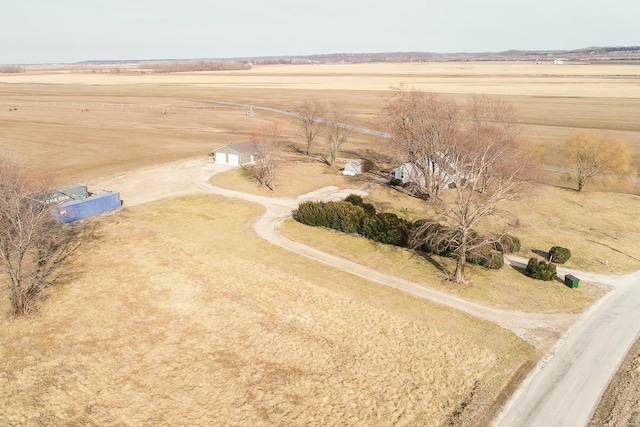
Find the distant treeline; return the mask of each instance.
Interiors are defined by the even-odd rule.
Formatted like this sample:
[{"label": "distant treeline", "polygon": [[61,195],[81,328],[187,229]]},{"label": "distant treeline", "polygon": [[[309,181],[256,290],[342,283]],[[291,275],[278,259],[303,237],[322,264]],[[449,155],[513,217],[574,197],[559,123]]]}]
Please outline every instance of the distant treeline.
[{"label": "distant treeline", "polygon": [[0,73],[21,73],[25,71],[23,66],[15,65],[0,65]]},{"label": "distant treeline", "polygon": [[340,53],[299,56],[248,57],[240,59],[257,65],[286,64],[312,64],[335,63],[372,63],[387,62],[391,63],[408,62],[435,62],[458,61],[534,61],[561,58],[568,60],[581,61],[640,61],[640,46],[630,46],[626,47],[598,47],[570,50],[537,50],[533,51],[515,50],[500,52],[456,53],[410,52],[356,53]]},{"label": "distant treeline", "polygon": [[140,68],[148,69],[158,73],[196,72],[197,71],[220,71],[243,70],[251,69],[251,63],[247,61],[235,60],[223,60],[209,61],[202,60],[198,61],[185,61],[163,62],[145,62],[140,64]]}]

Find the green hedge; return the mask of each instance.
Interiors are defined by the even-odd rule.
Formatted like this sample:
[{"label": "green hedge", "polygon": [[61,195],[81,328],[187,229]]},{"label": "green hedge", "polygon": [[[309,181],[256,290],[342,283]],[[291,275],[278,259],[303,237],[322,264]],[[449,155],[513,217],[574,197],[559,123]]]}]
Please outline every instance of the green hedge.
[{"label": "green hedge", "polygon": [[365,216],[362,223],[360,234],[369,239],[378,242],[403,247],[407,247],[409,242],[409,222],[392,213],[378,213],[372,216],[370,215]]},{"label": "green hedge", "polygon": [[471,250],[467,255],[466,260],[470,263],[479,265],[488,269],[501,269],[504,265],[504,254],[500,251],[494,250],[492,244],[488,243]]},{"label": "green hedge", "polygon": [[550,261],[559,264],[563,264],[569,260],[571,256],[571,253],[569,249],[557,246],[553,246],[549,251],[549,257]]},{"label": "green hedge", "polygon": [[[392,213],[377,213],[374,206],[365,202],[359,195],[351,194],[342,202],[304,202],[300,204],[295,216],[296,220],[307,225],[325,227],[348,233],[357,233],[373,241],[408,248],[411,235],[421,228],[424,236],[423,241],[415,250],[445,256],[452,256],[459,245],[453,233],[449,233],[447,227],[437,222],[430,222],[423,220],[412,223]],[[503,252],[519,250],[520,241],[512,236],[506,235],[501,237],[500,242],[496,244],[487,243],[479,246],[467,254],[467,262],[491,269],[500,269],[504,264]],[[470,230],[469,236],[472,245],[483,241],[476,231]],[[446,234],[453,234],[450,238],[446,239]]]},{"label": "green hedge", "polygon": [[361,226],[365,213],[364,209],[347,202],[302,202],[298,208],[295,217],[301,223],[312,226],[318,226],[330,228],[349,233],[357,233]]},{"label": "green hedge", "polygon": [[520,240],[516,237],[508,234],[502,234],[493,244],[493,249],[499,251],[503,253],[512,253],[519,252],[521,248],[521,244]]},{"label": "green hedge", "polygon": [[535,258],[530,258],[526,269],[529,276],[535,279],[549,281],[554,279],[557,275],[556,265],[552,263],[548,263],[544,261],[539,261]]},{"label": "green hedge", "polygon": [[348,202],[356,206],[360,206],[364,203],[363,198],[359,195],[355,194],[351,194],[345,198],[344,201]]},{"label": "green hedge", "polygon": [[[420,220],[413,223],[413,231],[421,229],[422,237],[422,243],[415,249],[424,252],[444,256],[455,256],[455,253],[460,244],[458,236],[448,230],[446,226],[437,222],[431,222],[427,220]],[[474,230],[470,230],[468,238],[470,245],[480,245],[467,253],[466,260],[471,264],[476,264],[489,269],[499,269],[503,267],[504,263],[504,259],[503,252],[495,249],[494,244],[490,243],[480,244],[484,239]],[[519,246],[519,240],[511,235],[511,239],[505,239],[505,241],[516,242]],[[446,237],[448,233],[451,237]]]},{"label": "green hedge", "polygon": [[348,201],[336,202],[304,202],[300,204],[295,216],[296,220],[306,225],[327,227],[348,233],[357,233],[377,242],[404,247],[408,247],[410,224],[405,220],[392,213],[376,213],[373,205],[363,202],[359,195],[349,195]]},{"label": "green hedge", "polygon": [[447,256],[450,254],[450,242],[441,237],[447,233],[447,227],[437,222],[429,222],[426,220],[418,220],[413,223],[412,228],[413,232],[415,232],[422,227],[422,238],[421,236],[422,243],[415,248],[420,251],[436,255]]}]

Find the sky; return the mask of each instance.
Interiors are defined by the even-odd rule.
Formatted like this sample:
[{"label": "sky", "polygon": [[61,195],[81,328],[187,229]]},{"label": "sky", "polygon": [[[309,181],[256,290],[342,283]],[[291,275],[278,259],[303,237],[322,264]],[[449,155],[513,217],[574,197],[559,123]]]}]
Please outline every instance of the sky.
[{"label": "sky", "polygon": [[0,15],[0,64],[72,63],[93,60],[185,59],[304,55],[335,53],[424,52],[450,53],[457,52],[497,52],[509,50],[558,50],[600,46],[640,46],[640,1],[636,0],[520,0],[262,0],[3,0]]}]

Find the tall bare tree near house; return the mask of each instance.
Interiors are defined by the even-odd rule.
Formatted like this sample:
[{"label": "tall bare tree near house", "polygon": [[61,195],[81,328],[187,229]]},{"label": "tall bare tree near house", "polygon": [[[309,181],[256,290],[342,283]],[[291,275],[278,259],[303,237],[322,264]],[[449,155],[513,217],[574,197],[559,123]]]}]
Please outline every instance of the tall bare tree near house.
[{"label": "tall bare tree near house", "polygon": [[324,120],[322,120],[324,129],[324,133],[329,150],[329,158],[327,162],[330,166],[334,165],[338,151],[350,138],[353,132],[353,127],[350,114],[347,112],[344,104],[335,102],[330,104],[325,113]]},{"label": "tall bare tree near house", "polygon": [[[456,244],[454,248],[456,268],[451,280],[457,283],[465,282],[464,271],[468,255],[482,246],[492,244],[497,238],[479,238],[472,231],[482,219],[494,213],[496,206],[501,202],[517,198],[525,183],[532,181],[535,175],[536,167],[522,148],[513,141],[507,144],[502,129],[489,125],[479,127],[470,127],[460,134],[459,147],[450,161],[456,166],[456,172],[452,177],[453,184],[449,194],[434,201],[441,220],[453,235],[448,237]],[[490,182],[485,181],[489,170]]]},{"label": "tall bare tree near house", "polygon": [[460,110],[454,102],[443,99],[437,95],[420,91],[408,90],[403,87],[399,87],[384,110],[382,120],[384,131],[390,135],[389,143],[390,155],[398,165],[405,165],[403,173],[410,175],[408,185],[412,186],[416,193],[426,198],[437,197],[446,186],[449,173],[446,159],[453,153],[449,152],[455,148],[454,142],[461,125]]},{"label": "tall bare tree near house", "polygon": [[578,191],[582,191],[589,180],[595,176],[600,175],[629,175],[633,174],[633,169],[631,165],[632,154],[629,144],[625,141],[611,137],[590,132],[578,132],[573,134],[568,138],[566,146],[569,153],[570,165],[577,177],[577,181]]},{"label": "tall bare tree near house", "polygon": [[283,153],[286,140],[284,133],[279,124],[267,124],[254,131],[251,136],[251,140],[256,146],[257,152],[255,158],[255,164],[251,166],[253,173],[260,183],[264,185],[272,191],[275,191],[275,183],[277,173],[283,162]]},{"label": "tall bare tree near house", "polygon": [[298,110],[298,121],[299,129],[306,141],[306,154],[311,155],[312,146],[318,137],[322,127],[322,123],[325,113],[325,105],[318,101],[307,101],[302,103]]},{"label": "tall bare tree near house", "polygon": [[[420,166],[419,160],[424,156],[430,160],[425,168],[419,169],[424,178],[415,185],[422,185],[422,191],[430,196],[427,201],[436,207],[438,218],[434,221],[428,221],[416,231],[412,241],[416,247],[426,243],[447,248],[455,254],[456,268],[450,279],[457,283],[465,282],[464,271],[469,253],[483,245],[491,243],[490,239],[479,239],[471,230],[484,218],[494,213],[497,203],[517,197],[523,184],[531,179],[534,167],[515,138],[517,132],[513,128],[517,122],[515,115],[506,115],[505,111],[512,110],[502,102],[472,98],[461,108],[452,102],[441,100],[438,96],[414,91],[408,92],[402,87],[391,100],[386,110],[386,122],[392,146],[398,159]],[[433,226],[435,221],[440,222],[444,227]]]},{"label": "tall bare tree near house", "polygon": [[467,151],[482,151],[485,157],[493,159],[493,162],[487,162],[478,177],[478,189],[481,193],[488,189],[498,165],[498,161],[513,152],[519,151],[516,142],[521,133],[521,129],[518,111],[513,104],[509,103],[502,98],[473,94],[464,107],[467,123],[470,127],[466,133],[477,134],[478,138],[467,138]]},{"label": "tall bare tree near house", "polygon": [[17,316],[27,314],[36,307],[45,290],[57,283],[64,273],[62,263],[74,249],[72,242],[74,233],[70,225],[55,224],[48,208],[32,194],[47,194],[41,186],[35,185],[33,181],[24,171],[20,163],[7,154],[0,154],[0,282],[9,301],[11,314]]}]

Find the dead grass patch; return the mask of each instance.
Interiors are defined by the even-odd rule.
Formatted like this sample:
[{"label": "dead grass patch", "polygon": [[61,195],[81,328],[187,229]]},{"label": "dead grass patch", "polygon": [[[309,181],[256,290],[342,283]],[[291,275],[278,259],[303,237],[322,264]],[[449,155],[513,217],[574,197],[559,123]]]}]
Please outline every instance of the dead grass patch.
[{"label": "dead grass patch", "polygon": [[243,192],[273,197],[293,197],[313,191],[325,186],[335,186],[339,188],[350,188],[362,186],[367,183],[368,179],[361,177],[348,177],[341,174],[338,166],[332,167],[303,155],[291,155],[277,174],[275,191],[270,190],[252,177],[248,171],[243,168],[239,168],[226,172],[214,175],[210,181],[212,185]]},{"label": "dead grass patch", "polygon": [[269,245],[243,227],[261,211],[257,206],[217,197],[190,197],[157,202],[122,211],[100,223],[73,262],[85,272],[76,280],[57,290],[38,317],[0,323],[0,347],[2,354],[0,398],[4,407],[0,420],[3,425],[81,424],[122,425],[174,424],[275,425],[443,425],[474,387],[490,401],[523,362],[537,355],[530,346],[495,325],[342,273]]}]

